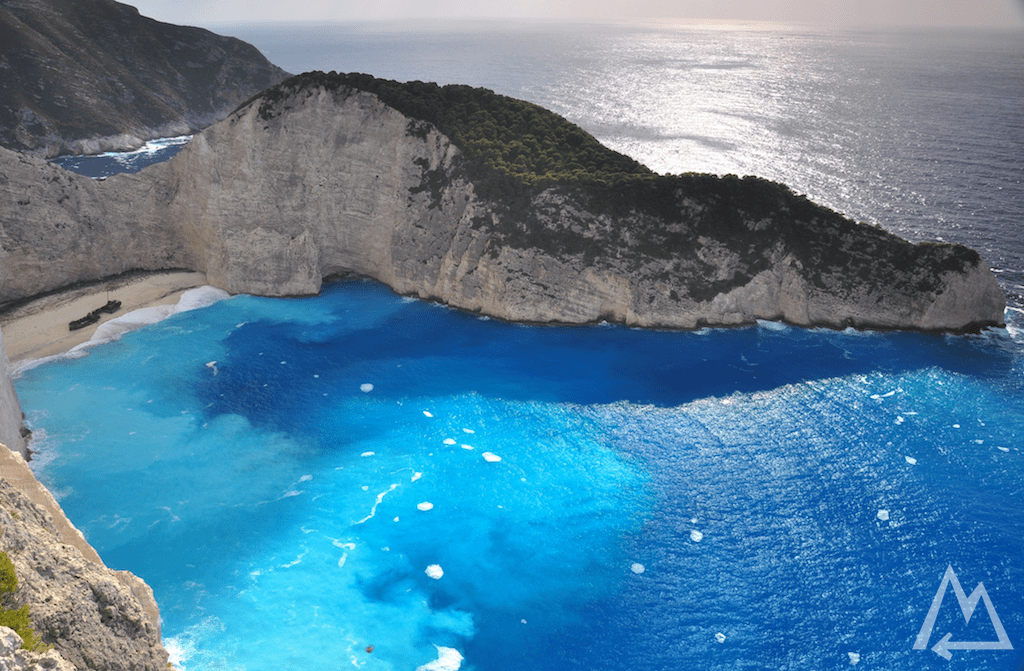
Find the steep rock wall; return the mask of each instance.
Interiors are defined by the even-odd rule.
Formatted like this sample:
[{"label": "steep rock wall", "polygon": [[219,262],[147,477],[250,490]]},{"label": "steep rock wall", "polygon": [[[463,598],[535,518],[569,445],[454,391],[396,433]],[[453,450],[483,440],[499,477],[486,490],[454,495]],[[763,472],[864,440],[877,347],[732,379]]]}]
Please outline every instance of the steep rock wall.
[{"label": "steep rock wall", "polygon": [[195,267],[198,261],[189,255],[178,230],[165,224],[159,213],[159,203],[167,201],[169,195],[155,193],[153,184],[125,176],[120,186],[83,177],[41,160],[0,148],[0,307],[6,303],[87,281],[93,281],[134,269],[153,270]]},{"label": "steep rock wall", "polygon": [[2,329],[0,331],[0,444],[8,445],[13,450],[24,456],[27,450],[23,420],[22,411],[13,383],[11,366],[4,345]]},{"label": "steep rock wall", "polygon": [[315,294],[324,276],[348,270],[378,279],[397,291],[514,321],[579,323],[604,319],[639,326],[668,327],[728,326],[780,318],[795,324],[955,331],[1003,323],[1004,297],[986,263],[973,251],[958,245],[913,245],[879,229],[855,223],[763,179],[689,175],[652,179],[606,196],[580,185],[540,187],[513,205],[479,196],[459,150],[433,126],[403,115],[373,95],[322,77],[307,85],[284,85],[258,97],[198,136],[175,159],[138,173],[94,183],[0,151],[0,301],[133,269],[186,268],[206,272],[211,283],[232,292],[283,295]]},{"label": "steep rock wall", "polygon": [[127,571],[114,571],[107,568],[79,532],[67,519],[48,491],[37,481],[21,456],[0,445],[0,549],[8,553],[15,567],[19,587],[14,596],[19,605],[29,605],[31,622],[38,637],[79,670],[100,669],[107,671],[167,671],[168,654],[161,644],[159,616],[152,592],[142,580]]},{"label": "steep rock wall", "polygon": [[[955,330],[1002,322],[1004,298],[985,262],[965,247],[912,245],[880,230],[852,222],[777,187],[757,180],[725,180],[701,175],[660,186],[659,198],[677,199],[670,222],[637,207],[607,207],[572,186],[537,191],[524,213],[481,199],[461,166],[461,153],[444,135],[393,110],[371,94],[344,87],[314,86],[258,99],[200,136],[176,159],[147,175],[160,193],[174,194],[166,207],[166,226],[183,225],[213,282],[231,291],[279,295],[317,292],[317,277],[350,270],[376,278],[398,291],[511,320],[578,323],[606,319],[631,325],[687,328],[748,323],[756,319],[783,319],[793,324]],[[707,202],[692,202],[693,191],[707,194]]]}]

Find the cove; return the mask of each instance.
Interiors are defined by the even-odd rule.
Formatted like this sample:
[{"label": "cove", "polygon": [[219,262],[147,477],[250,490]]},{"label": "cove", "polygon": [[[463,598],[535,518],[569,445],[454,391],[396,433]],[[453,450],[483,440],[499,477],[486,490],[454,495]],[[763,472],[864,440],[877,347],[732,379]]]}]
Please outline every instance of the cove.
[{"label": "cove", "polygon": [[[27,371],[16,385],[36,436],[36,471],[110,567],[130,569],[153,585],[164,619],[164,638],[183,668],[549,669],[834,668],[853,658],[882,667],[925,668],[936,660],[911,648],[944,571],[951,562],[968,590],[983,579],[1011,641],[1024,640],[1021,554],[1024,412],[1020,345],[1007,330],[976,337],[801,330],[775,324],[728,330],[659,333],[608,326],[548,327],[510,325],[396,296],[376,283],[351,280],[327,285],[321,297],[302,299],[232,298],[125,335],[79,359],[58,361]],[[982,636],[952,608],[935,627],[961,640]],[[1018,651],[975,653],[976,668],[1011,668]]]}]

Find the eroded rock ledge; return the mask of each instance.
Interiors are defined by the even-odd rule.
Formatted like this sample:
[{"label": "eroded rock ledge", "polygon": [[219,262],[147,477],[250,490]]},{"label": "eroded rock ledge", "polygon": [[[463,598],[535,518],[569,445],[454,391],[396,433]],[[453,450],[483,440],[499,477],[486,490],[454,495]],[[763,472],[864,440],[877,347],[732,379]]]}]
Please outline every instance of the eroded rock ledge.
[{"label": "eroded rock ledge", "polygon": [[[980,255],[958,244],[911,244],[878,228],[856,223],[764,179],[700,175],[644,176],[599,188],[584,182],[542,180],[503,193],[475,163],[428,119],[409,117],[357,85],[380,80],[314,72],[289,80],[257,97],[199,135],[173,160],[138,173],[95,182],[11,152],[0,151],[0,296],[4,301],[133,269],[188,268],[206,272],[211,283],[229,291],[273,295],[313,294],[327,275],[350,270],[378,279],[400,292],[513,321],[584,323],[602,319],[637,326],[685,328],[740,325],[758,319],[783,320],[796,325],[957,331],[1002,324],[1005,298]],[[448,89],[438,89],[420,117],[433,115]]]},{"label": "eroded rock ledge", "polygon": [[[78,531],[67,519],[48,491],[37,481],[21,456],[0,444],[0,545],[14,563],[19,586],[14,596],[19,605],[29,605],[31,621],[37,636],[73,668],[113,671],[167,671],[168,654],[161,644],[159,616],[152,591],[141,579],[126,571],[114,571],[106,567]],[[46,666],[44,658],[34,660],[41,666]],[[32,658],[17,660],[31,664]]]}]

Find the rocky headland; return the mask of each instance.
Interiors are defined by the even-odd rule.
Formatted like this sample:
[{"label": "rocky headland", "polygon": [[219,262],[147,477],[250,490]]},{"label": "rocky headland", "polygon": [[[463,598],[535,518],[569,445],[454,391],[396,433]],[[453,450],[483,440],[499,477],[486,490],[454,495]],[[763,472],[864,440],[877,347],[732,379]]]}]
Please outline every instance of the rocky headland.
[{"label": "rocky headland", "polygon": [[[307,73],[259,94],[201,133],[174,159],[134,174],[93,181],[23,153],[0,149],[0,310],[44,293],[137,271],[186,270],[205,273],[208,283],[231,292],[278,296],[315,294],[326,276],[352,272],[375,278],[401,293],[508,320],[553,323],[613,322],[661,329],[742,325],[762,318],[809,326],[965,331],[1003,323],[1004,297],[984,260],[973,250],[954,244],[912,244],[876,227],[856,223],[776,184],[752,177],[655,174],[546,110],[479,89],[389,82],[362,75]],[[152,595],[137,577],[106,569],[16,454],[7,452],[0,489],[0,546],[11,554],[24,585],[19,597],[32,607],[32,623],[61,660],[79,669],[153,669],[167,665]],[[0,356],[0,439],[23,452],[23,428],[6,356]],[[5,630],[0,630],[0,659],[26,659]]]},{"label": "rocky headland", "polygon": [[170,25],[140,15],[136,8],[109,0],[6,0],[0,4],[0,146],[45,156],[133,149],[150,139],[193,133],[225,117],[240,102],[288,76],[247,43],[198,28]]},{"label": "rocky headland", "polygon": [[591,136],[548,111],[480,89],[389,82],[362,75],[307,73],[260,94],[199,135],[176,158],[138,173],[95,182],[17,153],[0,151],[0,302],[12,301],[64,286],[133,270],[188,269],[206,273],[211,284],[230,291],[274,296],[316,294],[324,277],[345,272],[364,273],[401,293],[512,321],[582,323],[603,320],[636,326],[670,328],[741,325],[762,319],[812,326],[961,331],[1002,324],[1005,299],[987,265],[975,251],[956,244],[912,244],[877,227],[857,223],[791,192],[786,186],[751,177],[696,175],[660,176],[597,143]]},{"label": "rocky headland", "polygon": [[78,530],[69,522],[52,496],[35,478],[20,455],[4,447],[0,454],[0,548],[12,561],[19,585],[11,597],[16,607],[28,606],[31,623],[37,638],[51,650],[41,656],[18,650],[20,643],[10,630],[0,629],[0,665],[4,668],[58,668],[113,671],[167,671],[168,654],[161,644],[159,614],[151,589],[140,579],[127,571],[114,571],[106,567]]}]

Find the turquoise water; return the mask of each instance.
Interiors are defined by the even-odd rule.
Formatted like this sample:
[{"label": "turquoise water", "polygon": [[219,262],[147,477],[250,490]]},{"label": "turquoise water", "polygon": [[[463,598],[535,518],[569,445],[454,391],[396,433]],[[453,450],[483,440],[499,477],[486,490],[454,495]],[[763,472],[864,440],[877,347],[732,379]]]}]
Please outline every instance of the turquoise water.
[{"label": "turquoise water", "polygon": [[[610,326],[540,327],[509,325],[402,298],[371,281],[329,283],[320,297],[294,300],[235,297],[132,332],[77,359],[52,362],[25,372],[16,385],[36,434],[37,472],[109,565],[138,573],[152,585],[162,609],[165,642],[184,669],[609,669],[864,668],[1018,669],[1024,656],[1024,369],[1018,325],[976,337],[801,330],[778,325],[700,332],[649,332]],[[952,650],[951,662],[913,646],[949,564],[969,594],[982,581],[1013,650]],[[926,647],[951,632],[953,641],[997,641],[996,624],[982,605],[966,623],[950,589]]]},{"label": "turquoise water", "polygon": [[[368,24],[251,27],[234,30],[293,73],[315,68],[485,87],[547,106],[657,171],[755,174],[786,183],[818,202],[911,239],[943,239],[973,246],[990,262],[1011,306],[1009,331],[974,337],[810,331],[772,325],[695,333],[641,332],[618,327],[552,328],[510,326],[403,299],[372,283],[333,284],[320,298],[291,301],[237,297],[126,336],[81,358],[28,371],[17,386],[36,432],[37,471],[111,566],[131,569],[155,586],[168,646],[185,669],[413,669],[662,671],[720,669],[1020,669],[1024,663],[1024,337],[1023,143],[1020,33],[841,33],[780,26],[606,25],[525,26],[505,23],[429,27]],[[996,618],[980,600],[967,623],[950,588],[929,631],[924,625],[949,565],[968,595],[982,582]],[[949,633],[949,662],[930,650]],[[1001,640],[1000,627],[1013,650],[976,649]]]}]

